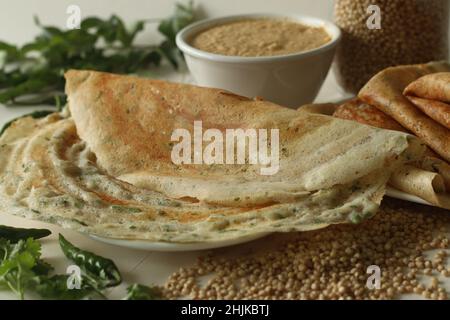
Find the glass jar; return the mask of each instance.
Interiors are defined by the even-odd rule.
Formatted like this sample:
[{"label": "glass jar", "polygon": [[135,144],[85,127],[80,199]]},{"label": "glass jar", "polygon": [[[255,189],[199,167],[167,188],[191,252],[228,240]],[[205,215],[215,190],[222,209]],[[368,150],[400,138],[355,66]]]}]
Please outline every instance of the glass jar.
[{"label": "glass jar", "polygon": [[341,44],[337,51],[334,69],[338,82],[345,91],[355,94],[363,87],[368,80],[378,72],[390,66],[406,64],[426,63],[431,61],[444,60],[448,59],[449,43],[448,37],[449,29],[449,0],[336,0],[335,7],[335,22],[341,28],[343,35]]}]

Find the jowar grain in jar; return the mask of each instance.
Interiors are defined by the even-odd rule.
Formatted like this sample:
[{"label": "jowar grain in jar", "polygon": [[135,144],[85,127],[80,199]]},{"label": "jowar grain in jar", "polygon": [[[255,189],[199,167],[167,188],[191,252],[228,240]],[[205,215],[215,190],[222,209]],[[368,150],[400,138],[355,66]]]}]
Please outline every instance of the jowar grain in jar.
[{"label": "jowar grain in jar", "polygon": [[336,0],[335,7],[335,16],[336,24],[342,29],[343,35],[342,41],[337,53],[334,68],[337,79],[342,88],[349,93],[357,93],[371,77],[380,71],[390,66],[421,63],[448,59],[449,43],[448,39],[449,27],[449,0]]}]

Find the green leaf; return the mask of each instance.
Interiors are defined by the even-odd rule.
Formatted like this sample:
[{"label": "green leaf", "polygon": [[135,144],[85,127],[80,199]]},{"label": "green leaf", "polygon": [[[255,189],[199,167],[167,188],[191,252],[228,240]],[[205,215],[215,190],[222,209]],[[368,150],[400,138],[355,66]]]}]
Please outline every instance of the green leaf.
[{"label": "green leaf", "polygon": [[134,43],[138,34],[142,32],[149,21],[144,20],[136,21],[129,29],[119,16],[113,15],[106,19],[95,17],[87,17],[81,21],[80,29],[68,30],[63,30],[53,26],[46,26],[40,23],[38,18],[34,17],[36,25],[40,28],[40,32],[34,40],[20,47],[4,42],[0,42],[1,59],[0,64],[0,103],[15,105],[55,104],[61,107],[61,102],[65,102],[64,87],[64,72],[70,69],[85,69],[117,73],[136,73],[147,70],[151,66],[158,66],[163,59],[168,61],[173,67],[177,68],[179,60],[182,56],[175,45],[175,35],[183,28],[194,20],[194,12],[192,2],[187,5],[177,4],[174,12],[169,18],[162,20],[158,27],[159,32],[166,38],[159,44],[140,46]]},{"label": "green leaf", "polygon": [[81,22],[80,27],[81,29],[86,30],[90,29],[91,28],[99,28],[104,23],[102,19],[95,17],[87,17]]},{"label": "green leaf", "polygon": [[0,41],[0,51],[2,51],[6,52],[7,55],[13,56],[17,56],[19,52],[17,46],[12,45],[5,42]]},{"label": "green leaf", "polygon": [[39,259],[36,261],[36,265],[32,268],[32,270],[36,275],[43,276],[47,276],[50,272],[54,270],[53,266],[41,259]]},{"label": "green leaf", "polygon": [[0,225],[0,237],[10,241],[12,243],[16,243],[20,240],[25,240],[29,238],[35,239],[35,240],[49,236],[51,233],[51,231],[47,229],[35,229],[17,228],[9,226]]},{"label": "green leaf", "polygon": [[181,56],[179,51],[177,47],[173,45],[170,41],[166,41],[161,44],[161,45],[159,49],[162,55],[163,56],[168,60],[175,69],[179,69],[178,68],[179,65],[178,60]]},{"label": "green leaf", "polygon": [[191,0],[188,5],[184,5],[177,3],[175,12],[172,16],[167,19],[165,19],[159,24],[158,30],[164,35],[173,43],[175,43],[176,34],[189,24],[193,22],[195,18],[194,14],[193,3]]},{"label": "green leaf", "polygon": [[22,299],[24,298],[24,294],[26,289],[30,284],[35,275],[32,269],[36,266],[37,262],[40,258],[41,252],[41,246],[39,242],[30,238],[26,240],[21,240],[15,244],[5,239],[0,239],[0,287],[8,288],[17,294]]},{"label": "green leaf", "polygon": [[156,287],[149,287],[144,285],[138,284],[134,284],[128,287],[127,288],[127,296],[123,299],[126,300],[159,300],[163,298],[163,295],[160,289]]},{"label": "green leaf", "polygon": [[79,289],[68,289],[67,283],[70,275],[55,275],[51,277],[35,277],[31,285],[34,291],[38,294],[45,299],[72,300],[79,300],[90,296],[94,294],[95,292],[94,288],[93,288],[88,285],[84,285]]},{"label": "green leaf", "polygon": [[90,252],[78,248],[68,241],[60,234],[59,239],[60,246],[65,256],[72,261],[85,272],[92,286],[99,290],[109,287],[118,286],[122,281],[120,273],[117,267],[113,261]]}]

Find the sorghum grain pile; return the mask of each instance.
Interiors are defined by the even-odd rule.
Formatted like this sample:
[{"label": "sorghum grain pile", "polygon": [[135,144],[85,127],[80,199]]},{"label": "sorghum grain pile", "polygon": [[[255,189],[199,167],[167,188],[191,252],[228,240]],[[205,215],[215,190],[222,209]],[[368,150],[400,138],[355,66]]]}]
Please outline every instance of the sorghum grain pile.
[{"label": "sorghum grain pile", "polygon": [[[386,200],[375,218],[358,225],[333,226],[323,230],[296,234],[274,249],[263,248],[249,256],[230,258],[210,254],[199,259],[195,266],[181,269],[170,277],[164,288],[167,298],[189,297],[195,299],[394,299],[403,294],[418,294],[430,299],[447,299],[447,291],[441,286],[440,279],[450,276],[450,269],[447,263],[450,229],[450,211],[393,200]],[[367,267],[377,265],[381,271],[381,289],[369,289],[366,284],[368,279]],[[206,282],[201,280],[209,278]]]},{"label": "sorghum grain pile", "polygon": [[[446,60],[448,56],[448,0],[337,0],[335,7],[335,19],[337,24],[343,32],[342,42],[338,50],[336,58],[336,68],[339,81],[346,91],[356,93],[376,73],[390,66],[406,64],[425,63],[437,60]],[[366,12],[370,5],[377,5],[381,10],[381,29],[368,29],[367,22],[372,13]]]}]

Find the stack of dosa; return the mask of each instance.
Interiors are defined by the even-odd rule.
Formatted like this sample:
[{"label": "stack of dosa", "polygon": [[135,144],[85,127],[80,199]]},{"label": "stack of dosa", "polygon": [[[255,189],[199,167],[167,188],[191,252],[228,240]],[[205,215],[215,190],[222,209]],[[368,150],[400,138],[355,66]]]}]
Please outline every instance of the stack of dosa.
[{"label": "stack of dosa", "polygon": [[375,75],[363,88],[358,95],[361,100],[377,108],[394,119],[407,129],[423,140],[424,142],[444,159],[450,162],[450,131],[445,127],[428,116],[413,104],[403,93],[407,86],[425,75],[434,73],[450,71],[450,66],[446,63],[429,63],[431,64],[402,66],[388,68]]},{"label": "stack of dosa", "polygon": [[438,73],[428,75],[418,79],[412,83],[406,88],[404,93],[408,98],[412,102],[426,114],[431,118],[448,129],[450,129],[450,72]]},{"label": "stack of dosa", "polygon": [[437,206],[450,209],[450,165],[446,162],[450,157],[450,130],[444,125],[450,114],[450,106],[444,104],[448,97],[450,84],[449,73],[439,73],[450,69],[447,63],[432,63],[424,65],[400,66],[386,69],[375,76],[361,91],[358,98],[344,103],[336,108],[334,116],[340,118],[350,120],[385,129],[412,133],[421,138],[428,146],[434,150],[428,149],[423,158],[412,166],[406,166],[394,173],[390,180],[390,184],[394,187],[405,192],[416,195]]},{"label": "stack of dosa", "polygon": [[[0,204],[6,211],[54,223],[81,231],[109,237],[179,242],[194,242],[227,239],[264,232],[312,230],[336,223],[358,222],[376,213],[391,173],[406,163],[417,161],[424,151],[423,143],[408,134],[378,129],[326,116],[297,112],[268,102],[251,100],[220,90],[89,71],[71,71],[66,74],[70,114],[53,114],[44,119],[23,118],[15,122],[0,139]],[[192,134],[194,120],[202,120],[204,129],[215,128],[222,131],[229,128],[280,129],[280,168],[278,174],[267,176],[260,175],[261,165],[175,165],[171,160],[171,134],[175,129],[184,128]]]}]

